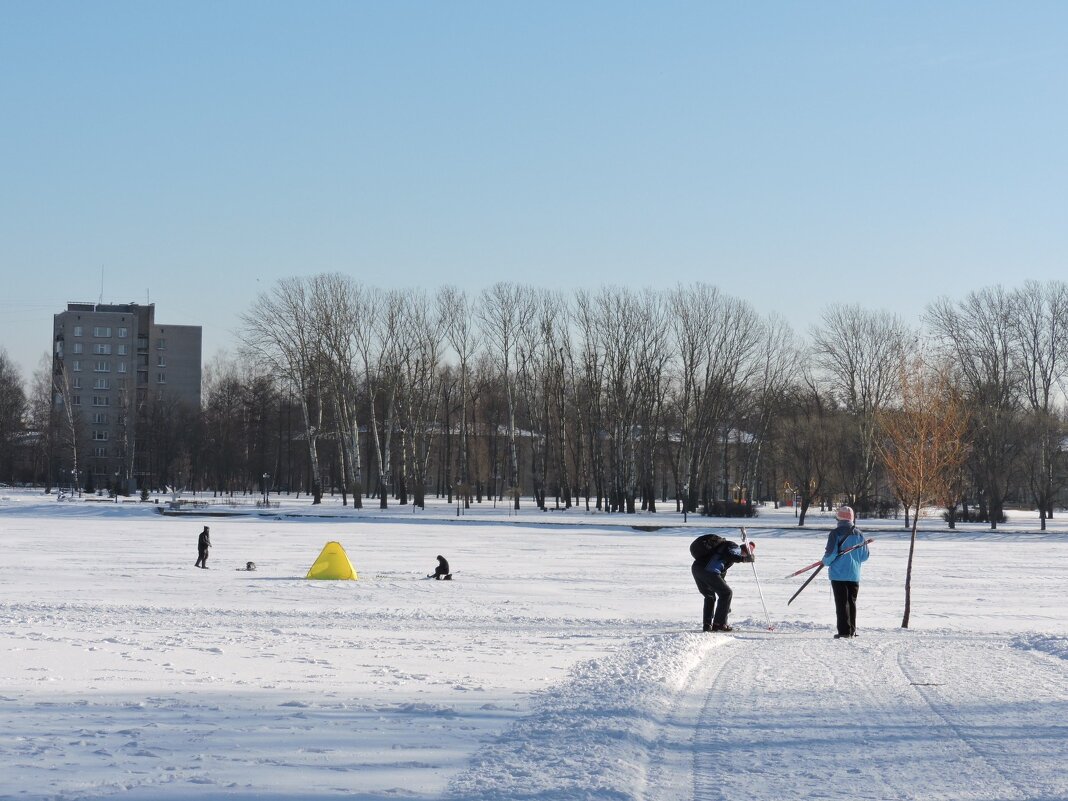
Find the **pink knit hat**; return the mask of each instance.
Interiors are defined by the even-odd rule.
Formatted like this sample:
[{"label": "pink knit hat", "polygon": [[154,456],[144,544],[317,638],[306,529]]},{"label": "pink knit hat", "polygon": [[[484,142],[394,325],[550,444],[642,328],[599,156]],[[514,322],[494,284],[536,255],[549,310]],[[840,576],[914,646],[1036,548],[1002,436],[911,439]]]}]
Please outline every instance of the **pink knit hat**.
[{"label": "pink knit hat", "polygon": [[839,520],[853,522],[854,518],[854,512],[851,507],[844,505],[837,509],[836,514],[836,518]]}]

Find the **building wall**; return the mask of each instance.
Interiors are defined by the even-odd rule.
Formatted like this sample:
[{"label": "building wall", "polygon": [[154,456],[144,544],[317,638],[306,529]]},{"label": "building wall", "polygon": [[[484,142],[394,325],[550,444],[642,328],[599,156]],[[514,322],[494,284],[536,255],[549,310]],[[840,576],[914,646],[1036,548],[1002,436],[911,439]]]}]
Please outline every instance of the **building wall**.
[{"label": "building wall", "polygon": [[[131,491],[137,480],[134,455],[139,445],[143,422],[138,412],[149,399],[177,398],[199,409],[201,390],[201,328],[197,326],[164,326],[154,324],[154,305],[69,303],[67,310],[54,316],[53,357],[55,386],[54,403],[62,407],[65,395],[69,395],[72,408],[80,418],[82,435],[79,451],[79,483],[84,486],[88,470],[96,486],[125,483]],[[61,462],[70,463],[69,455],[58,454]]]}]

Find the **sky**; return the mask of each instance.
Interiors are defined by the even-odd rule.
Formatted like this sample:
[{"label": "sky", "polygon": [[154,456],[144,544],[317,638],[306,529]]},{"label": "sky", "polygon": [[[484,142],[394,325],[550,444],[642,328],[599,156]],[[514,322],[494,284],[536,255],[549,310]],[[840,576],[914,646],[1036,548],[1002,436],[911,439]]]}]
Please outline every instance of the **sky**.
[{"label": "sky", "polygon": [[1068,5],[1056,2],[566,3],[425,2],[27,3],[0,0],[0,345],[28,377],[50,345],[52,317],[70,301],[154,302],[157,322],[203,326],[205,364],[221,349],[232,349],[240,314],[280,278],[340,271],[382,288],[453,285],[474,293],[500,280],[562,289],[711,283],[806,332],[831,303],[857,303],[917,321],[926,303],[986,286],[1065,277],[1068,131]]}]

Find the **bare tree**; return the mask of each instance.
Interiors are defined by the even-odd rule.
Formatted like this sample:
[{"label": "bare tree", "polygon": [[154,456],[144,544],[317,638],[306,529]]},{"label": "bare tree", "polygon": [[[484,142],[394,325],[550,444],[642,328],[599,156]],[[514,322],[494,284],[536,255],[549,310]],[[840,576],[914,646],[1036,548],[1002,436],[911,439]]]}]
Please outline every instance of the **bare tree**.
[{"label": "bare tree", "polygon": [[[439,314],[443,324],[444,333],[458,360],[458,375],[460,412],[458,458],[460,485],[471,487],[468,415],[469,405],[471,363],[475,350],[475,333],[473,328],[472,309],[466,294],[456,288],[446,286],[438,293]],[[464,497],[464,508],[470,508],[471,494],[469,490]],[[444,435],[449,436],[450,432],[446,431]]]},{"label": "bare tree", "polygon": [[260,293],[249,312],[241,316],[243,327],[239,334],[245,356],[255,363],[265,363],[292,386],[302,411],[312,484],[313,503],[320,504],[323,492],[318,453],[318,440],[322,430],[323,412],[323,358],[318,338],[319,328],[316,321],[313,288],[309,279],[289,278],[278,282],[270,293]]},{"label": "bare tree", "polygon": [[957,305],[943,297],[928,307],[925,318],[941,344],[954,372],[967,389],[967,402],[972,411],[970,437],[974,445],[972,453],[976,478],[979,485],[981,511],[988,515],[991,527],[995,529],[1003,514],[1004,503],[1021,443],[1018,429],[1020,400],[1020,347],[1016,338],[1015,306],[1010,295],[999,286],[971,293]]},{"label": "bare tree", "polygon": [[433,440],[436,433],[441,392],[440,386],[443,376],[441,369],[442,323],[439,313],[441,306],[438,302],[435,312],[424,292],[419,291],[408,294],[404,310],[405,316],[400,329],[402,339],[399,351],[399,376],[401,383],[399,414],[412,481],[413,503],[421,508],[425,507],[425,488]]},{"label": "bare tree", "polygon": [[880,435],[877,439],[880,452],[897,495],[913,514],[905,586],[905,598],[902,628],[909,628],[912,580],[918,520],[926,505],[939,502],[947,493],[965,457],[964,437],[968,419],[961,397],[953,388],[943,365],[930,365],[918,354],[899,362],[900,408],[882,410],[876,418]]},{"label": "bare tree", "polygon": [[359,329],[372,324],[374,317],[367,290],[347,276],[330,274],[317,276],[313,280],[313,300],[320,344],[325,356],[326,383],[330,390],[335,435],[338,441],[344,485],[353,494],[353,509],[362,508],[363,472],[359,441],[359,428],[357,394],[357,374],[360,370],[357,342]]},{"label": "bare tree", "polygon": [[1058,391],[1068,370],[1068,285],[1062,282],[1039,283],[1030,280],[1013,294],[1014,310],[1011,320],[1019,350],[1019,364],[1025,396],[1030,412],[1027,428],[1031,434],[1026,440],[1031,450],[1029,479],[1032,496],[1039,510],[1041,530],[1045,530],[1047,518],[1052,516],[1054,496],[1060,487],[1056,469],[1057,457],[1061,449],[1061,423],[1056,405]]},{"label": "bare tree", "polygon": [[812,330],[813,355],[834,396],[852,417],[855,425],[855,438],[836,453],[846,459],[855,451],[856,459],[841,466],[843,477],[847,484],[851,502],[860,510],[868,509],[873,497],[873,474],[877,464],[875,438],[876,416],[894,396],[897,367],[908,335],[898,318],[886,312],[865,310],[856,305],[833,305],[826,311],[822,324]]},{"label": "bare tree", "polygon": [[26,408],[26,397],[21,378],[4,349],[0,349],[0,478],[13,479],[14,460],[13,456],[15,440],[23,431]]},{"label": "bare tree", "polygon": [[827,396],[827,390],[807,370],[785,391],[782,416],[777,420],[780,430],[776,440],[780,443],[779,459],[788,490],[800,500],[798,526],[804,526],[807,513],[813,502],[825,492],[833,454],[833,419],[835,412],[833,399]]},{"label": "bare tree", "polygon": [[396,405],[400,376],[400,353],[399,346],[405,311],[405,295],[399,291],[371,292],[366,307],[374,316],[356,329],[356,348],[363,366],[365,386],[368,397],[369,431],[376,461],[376,491],[380,508],[387,508],[389,488],[392,482],[392,441],[397,411]]},{"label": "bare tree", "polygon": [[699,494],[708,508],[714,488],[710,459],[715,443],[722,443],[725,463],[731,422],[736,422],[733,408],[759,371],[759,362],[755,357],[761,345],[759,318],[748,303],[722,294],[717,288],[702,284],[680,287],[671,293],[669,313],[672,326],[675,377],[673,381],[672,415],[679,426],[677,441],[668,443],[677,482],[681,480],[684,486],[676,486],[676,497],[685,496],[686,509],[695,512]]},{"label": "bare tree", "polygon": [[[508,413],[509,459],[509,482],[512,489],[519,489],[519,461],[516,422],[515,351],[519,332],[528,326],[533,313],[529,289],[508,283],[500,282],[483,291],[478,311],[482,324],[482,331],[490,343],[493,354],[499,361],[503,383],[506,393]],[[514,509],[520,509],[520,498],[518,493],[513,493]]]}]

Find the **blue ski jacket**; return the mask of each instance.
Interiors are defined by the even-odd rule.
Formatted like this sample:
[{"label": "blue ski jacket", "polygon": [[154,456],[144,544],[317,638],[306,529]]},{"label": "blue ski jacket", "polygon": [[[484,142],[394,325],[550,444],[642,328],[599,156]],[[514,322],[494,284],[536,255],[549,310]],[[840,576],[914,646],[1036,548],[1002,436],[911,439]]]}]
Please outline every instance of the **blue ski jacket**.
[{"label": "blue ski jacket", "polygon": [[[864,536],[848,521],[840,521],[837,527],[829,532],[825,553],[822,562],[829,567],[830,580],[860,583],[861,564],[869,558],[869,548],[863,544]],[[856,545],[863,545],[849,553],[837,556],[843,551]]]}]

